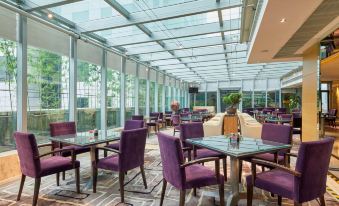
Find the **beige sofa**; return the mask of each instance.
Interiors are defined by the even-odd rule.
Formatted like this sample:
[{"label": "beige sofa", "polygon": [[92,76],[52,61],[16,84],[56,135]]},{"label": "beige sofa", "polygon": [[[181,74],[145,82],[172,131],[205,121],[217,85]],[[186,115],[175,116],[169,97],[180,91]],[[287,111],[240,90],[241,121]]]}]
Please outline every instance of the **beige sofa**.
[{"label": "beige sofa", "polygon": [[238,113],[238,117],[239,119],[241,132],[242,136],[247,137],[257,138],[261,138],[262,124],[261,124],[255,119],[253,117],[246,113]]},{"label": "beige sofa", "polygon": [[215,107],[213,106],[194,106],[193,109],[193,111],[195,111],[203,109],[207,109],[208,111],[209,112],[214,115],[215,113]]},{"label": "beige sofa", "polygon": [[203,124],[204,130],[204,135],[205,137],[212,136],[220,135],[222,134],[223,126],[223,122],[225,114],[226,113],[217,113],[215,116]]}]

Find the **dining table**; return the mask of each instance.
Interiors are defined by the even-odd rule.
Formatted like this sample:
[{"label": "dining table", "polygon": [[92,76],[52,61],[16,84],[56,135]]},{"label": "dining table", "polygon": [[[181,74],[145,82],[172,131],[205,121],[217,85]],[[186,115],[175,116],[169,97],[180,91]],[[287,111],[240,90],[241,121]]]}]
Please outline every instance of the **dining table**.
[{"label": "dining table", "polygon": [[253,138],[238,136],[240,138],[234,139],[232,135],[220,135],[218,136],[213,136],[187,139],[186,142],[193,145],[194,148],[204,148],[224,154],[230,157],[231,162],[230,167],[231,165],[230,183],[232,188],[230,194],[227,199],[227,206],[234,206],[238,204],[240,192],[239,189],[239,164],[240,160],[259,154],[268,153],[276,153],[281,150],[290,149],[292,146],[289,144],[284,144],[265,140]]},{"label": "dining table", "polygon": [[[79,132],[75,134],[64,135],[56,136],[51,137],[53,136],[48,137],[49,140],[53,142],[59,143],[59,145],[60,149],[63,145],[72,145],[84,147],[89,147],[90,149],[90,158],[91,162],[95,161],[96,151],[96,149],[97,145],[109,142],[120,140],[121,134],[120,132],[112,130],[108,130],[104,132],[105,131],[98,130],[98,134],[96,135],[94,131]],[[87,185],[86,183],[86,188],[90,187],[93,181],[89,181]],[[93,170],[92,172],[92,178],[93,176]]]},{"label": "dining table", "polygon": [[282,118],[272,117],[268,117],[270,118],[266,118],[265,121],[265,122],[270,123],[281,124],[290,123],[292,122],[292,118]]}]

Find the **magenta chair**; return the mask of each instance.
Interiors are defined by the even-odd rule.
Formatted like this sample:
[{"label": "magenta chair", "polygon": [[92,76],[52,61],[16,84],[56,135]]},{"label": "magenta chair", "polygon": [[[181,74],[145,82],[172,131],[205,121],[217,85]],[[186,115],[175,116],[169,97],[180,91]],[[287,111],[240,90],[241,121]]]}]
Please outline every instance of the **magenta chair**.
[{"label": "magenta chair", "polygon": [[142,115],[134,115],[130,118],[133,120],[144,120],[144,116]]},{"label": "magenta chair", "polygon": [[182,143],[183,147],[183,151],[187,152],[189,153],[185,153],[185,157],[186,155],[190,161],[191,159],[191,151],[193,151],[193,159],[198,159],[210,157],[217,157],[223,161],[223,171],[225,179],[226,182],[227,180],[227,165],[226,156],[223,154],[208,149],[202,148],[197,148],[192,145],[188,143],[186,143],[186,139],[195,138],[199,138],[204,137],[203,123],[201,122],[194,122],[190,123],[184,123],[180,124],[180,139]]},{"label": "magenta chair", "polygon": [[[184,206],[185,202],[185,195],[187,189],[191,189],[214,185],[219,185],[220,205],[224,206],[224,178],[219,172],[219,157],[214,157],[199,159],[185,163],[181,144],[180,139],[175,137],[164,134],[159,131],[158,136],[159,144],[163,170],[163,183],[161,195],[160,206],[162,206],[164,199],[167,183],[168,182],[176,188],[180,190],[180,196],[179,205]],[[215,171],[201,165],[201,163],[208,162],[210,161],[215,161]]]},{"label": "magenta chair", "polygon": [[[329,165],[334,139],[332,138],[326,138],[319,141],[301,143],[297,157],[296,167],[295,170],[267,161],[255,159],[252,160],[252,175],[247,176],[246,180],[247,182],[247,205],[252,206],[253,190],[254,186],[278,195],[278,205],[281,205],[282,197],[294,200],[294,206],[300,206],[304,203],[319,198],[321,206],[325,206],[325,202],[324,195],[326,191],[326,182]],[[256,164],[265,165],[274,169],[272,170],[256,174]],[[288,153],[287,155],[297,156]]]},{"label": "magenta chair", "polygon": [[[139,129],[144,127],[144,121],[142,120],[129,120],[125,121],[124,131],[128,130]],[[117,150],[119,150],[119,147],[120,143],[121,142],[117,141],[111,144],[107,144],[105,147]],[[106,151],[104,154],[105,158],[107,155]]]},{"label": "magenta chair", "polygon": [[[144,170],[144,154],[147,135],[147,128],[139,128],[141,129],[130,130],[126,130],[122,131],[121,136],[120,142],[119,151],[110,148],[104,147],[96,147],[96,153],[95,162],[93,162],[93,192],[96,193],[97,179],[97,170],[102,169],[119,172],[119,178],[120,190],[121,202],[124,203],[124,178],[126,172],[135,168],[140,167],[142,177],[145,188],[147,189],[147,184],[145,175]],[[98,150],[102,150],[115,153],[116,154],[100,159],[98,157]]]},{"label": "magenta chair", "polygon": [[[14,137],[20,162],[20,165],[22,174],[21,181],[17,198],[17,201],[20,201],[21,195],[26,177],[27,176],[35,179],[33,201],[32,205],[34,206],[38,204],[37,203],[41,181],[41,177],[48,176],[54,174],[58,174],[65,171],[73,169],[75,170],[76,188],[77,193],[80,193],[79,176],[79,172],[80,162],[75,159],[75,152],[74,148],[62,149],[55,150],[41,155],[40,156],[38,148],[48,146],[52,146],[52,144],[46,144],[38,146],[34,135],[27,133],[15,132]],[[50,155],[64,153],[62,152],[67,152],[71,153],[71,159],[60,155],[56,155],[51,157],[45,158],[41,158]]]},{"label": "magenta chair", "polygon": [[176,132],[180,132],[180,122],[181,124],[180,120],[180,116],[178,115],[172,115],[171,118],[173,129],[173,135],[174,137]]},{"label": "magenta chair", "polygon": [[[72,135],[76,134],[76,126],[75,122],[54,122],[56,123],[51,123],[49,124],[50,128],[50,136],[52,137],[66,135]],[[62,144],[55,142],[52,141],[52,148],[53,152],[54,150],[62,148],[67,149],[74,149],[74,153],[76,157],[79,154],[85,153],[90,151],[90,147],[83,147],[79,146]],[[70,150],[68,150],[60,154],[64,157],[68,157],[72,155],[71,154]],[[57,186],[59,186],[59,174],[57,174]],[[65,172],[63,172],[62,175],[62,179],[65,180]]]}]

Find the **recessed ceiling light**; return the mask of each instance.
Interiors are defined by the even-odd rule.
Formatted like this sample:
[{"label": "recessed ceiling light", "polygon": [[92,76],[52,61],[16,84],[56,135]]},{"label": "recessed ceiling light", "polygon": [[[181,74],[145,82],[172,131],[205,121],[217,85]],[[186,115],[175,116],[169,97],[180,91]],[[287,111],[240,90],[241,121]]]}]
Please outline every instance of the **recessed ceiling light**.
[{"label": "recessed ceiling light", "polygon": [[286,18],[282,18],[280,21],[280,23],[285,23],[286,22]]},{"label": "recessed ceiling light", "polygon": [[262,53],[266,53],[270,51],[266,49],[265,50],[261,50]]},{"label": "recessed ceiling light", "polygon": [[54,16],[50,13],[48,13],[47,17],[50,19],[54,18],[52,17]]}]

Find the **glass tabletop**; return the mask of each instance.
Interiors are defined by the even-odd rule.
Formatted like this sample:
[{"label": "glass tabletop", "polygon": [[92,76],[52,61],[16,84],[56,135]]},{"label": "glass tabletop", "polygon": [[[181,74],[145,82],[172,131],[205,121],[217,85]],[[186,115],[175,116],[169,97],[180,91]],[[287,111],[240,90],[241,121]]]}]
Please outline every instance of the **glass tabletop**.
[{"label": "glass tabletop", "polygon": [[292,119],[290,118],[266,118],[265,121],[268,122],[278,122],[287,123],[292,121]]},{"label": "glass tabletop", "polygon": [[88,132],[80,132],[76,134],[70,135],[63,135],[59,136],[49,137],[49,140],[56,142],[62,143],[79,146],[90,146],[99,144],[120,139],[121,134],[120,132],[112,131],[107,131],[107,134],[105,134],[101,131],[99,129],[98,134],[97,138],[96,136],[95,138],[94,133]]},{"label": "glass tabletop", "polygon": [[185,116],[180,118],[181,121],[201,121],[202,120],[202,116],[198,115],[193,115],[189,116]]},{"label": "glass tabletop", "polygon": [[214,136],[210,137],[198,138],[187,139],[186,141],[191,144],[204,148],[219,152],[230,156],[238,158],[256,155],[256,154],[260,154],[270,152],[275,152],[284,149],[290,149],[292,145],[285,144],[259,139],[245,137],[241,137],[239,142],[233,139],[228,135],[225,136],[221,135],[219,136]]}]

